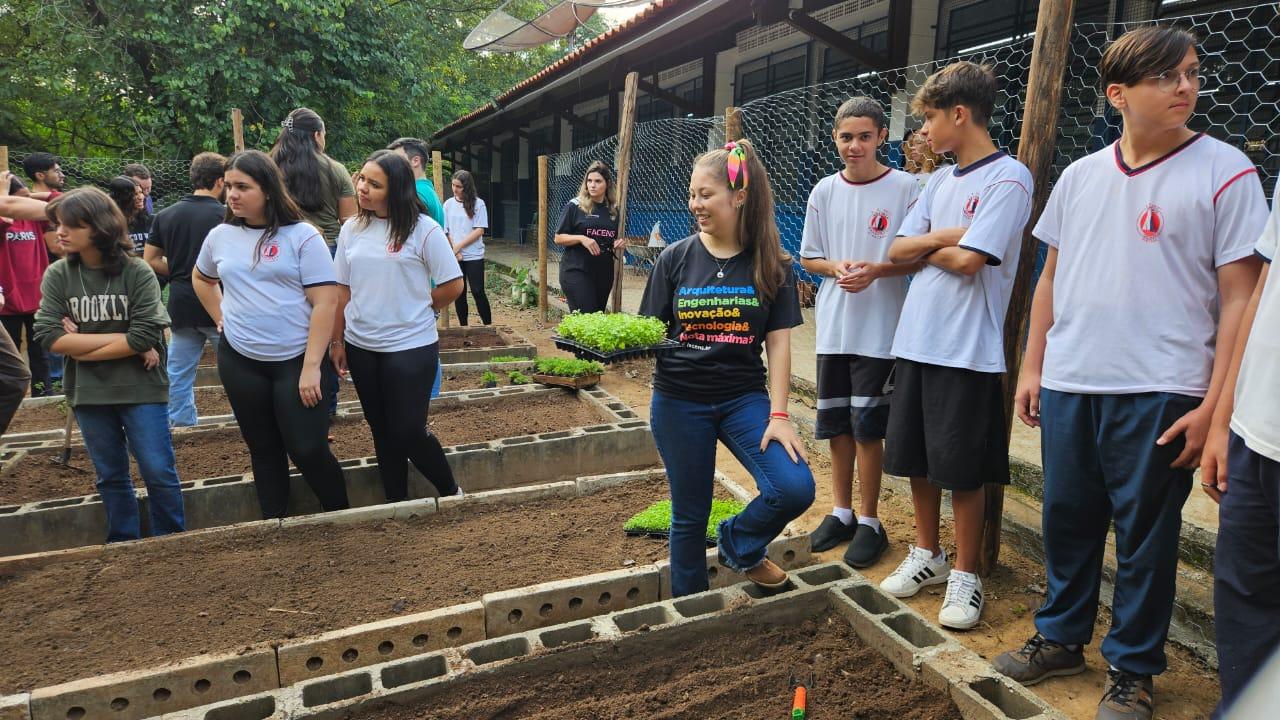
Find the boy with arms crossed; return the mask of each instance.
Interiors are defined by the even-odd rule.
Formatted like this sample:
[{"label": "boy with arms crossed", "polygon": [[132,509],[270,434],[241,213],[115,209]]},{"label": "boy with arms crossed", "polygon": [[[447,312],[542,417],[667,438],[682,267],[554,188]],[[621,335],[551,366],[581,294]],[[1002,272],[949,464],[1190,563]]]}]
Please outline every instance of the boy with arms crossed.
[{"label": "boy with arms crossed", "polygon": [[[817,297],[818,439],[830,439],[834,508],[811,537],[813,551],[825,551],[844,541],[851,541],[843,559],[851,566],[862,569],[875,563],[889,545],[877,515],[885,430],[888,417],[893,368],[892,341],[907,290],[906,275],[919,269],[920,264],[893,264],[887,260],[887,249],[919,192],[916,180],[909,174],[886,167],[877,160],[877,150],[887,138],[888,122],[882,107],[869,97],[854,97],[841,105],[836,114],[832,136],[845,169],[818,182],[809,198],[800,254],[803,269],[824,278]],[[860,503],[856,524],[852,510],[852,487],[855,457],[860,479]]]},{"label": "boy with arms crossed", "polygon": [[1259,272],[1252,248],[1266,221],[1266,204],[1253,163],[1235,148],[1186,128],[1200,89],[1199,61],[1191,34],[1172,27],[1150,26],[1123,35],[1105,51],[1098,67],[1108,102],[1123,114],[1123,134],[1115,144],[1070,165],[1056,184],[1033,234],[1050,247],[1033,302],[1026,356],[1018,384],[1016,411],[1026,425],[1041,427],[1044,476],[1043,527],[1048,595],[1035,620],[1037,632],[1021,649],[1003,654],[993,663],[999,671],[1025,684],[1085,670],[1083,647],[1093,636],[1108,525],[1115,523],[1117,567],[1112,625],[1100,649],[1112,668],[1096,717],[1106,720],[1151,719],[1154,705],[1152,676],[1166,670],[1165,644],[1174,599],[1181,512],[1226,373],[1237,329]]}]

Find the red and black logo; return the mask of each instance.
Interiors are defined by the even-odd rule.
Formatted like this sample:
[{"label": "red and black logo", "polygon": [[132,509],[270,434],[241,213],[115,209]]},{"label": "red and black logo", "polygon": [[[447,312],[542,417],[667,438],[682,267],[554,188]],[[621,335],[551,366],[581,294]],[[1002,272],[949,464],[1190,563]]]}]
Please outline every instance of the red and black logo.
[{"label": "red and black logo", "polygon": [[962,209],[964,217],[971,220],[974,216],[980,200],[979,195],[975,194],[969,196]]},{"label": "red and black logo", "polygon": [[1156,241],[1163,230],[1165,221],[1163,210],[1155,204],[1148,204],[1138,218],[1138,229],[1144,242],[1152,243]]},{"label": "red and black logo", "polygon": [[890,224],[890,219],[888,214],[885,210],[877,209],[871,215],[868,225],[870,235],[879,239],[884,236]]},{"label": "red and black logo", "polygon": [[265,262],[274,262],[279,258],[280,250],[279,244],[275,242],[269,242],[263,246],[261,253],[261,259]]}]

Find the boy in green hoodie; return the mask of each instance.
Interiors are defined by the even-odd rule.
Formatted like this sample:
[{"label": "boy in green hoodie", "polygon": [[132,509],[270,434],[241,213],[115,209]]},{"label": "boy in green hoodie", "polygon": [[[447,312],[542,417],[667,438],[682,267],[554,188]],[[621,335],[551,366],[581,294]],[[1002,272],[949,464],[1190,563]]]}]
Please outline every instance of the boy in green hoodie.
[{"label": "boy in green hoodie", "polygon": [[130,256],[126,221],[107,195],[95,188],[81,188],[64,194],[48,205],[48,216],[57,226],[57,240],[68,255],[48,268],[42,283],[42,298],[35,322],[35,339],[47,349],[66,356],[65,388],[97,475],[97,487],[108,517],[108,543],[141,537],[139,510],[129,472],[129,451],[133,453],[147,489],[151,535],[161,535],[184,530],[184,510],[167,418],[168,380],[165,368],[163,330],[169,323],[155,275],[143,260]]}]

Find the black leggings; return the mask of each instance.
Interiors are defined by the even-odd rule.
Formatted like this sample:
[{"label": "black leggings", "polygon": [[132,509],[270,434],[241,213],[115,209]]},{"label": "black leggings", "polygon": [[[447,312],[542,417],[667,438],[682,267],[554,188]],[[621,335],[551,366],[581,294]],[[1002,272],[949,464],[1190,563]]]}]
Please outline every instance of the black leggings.
[{"label": "black leggings", "polygon": [[372,431],[377,459],[387,501],[396,502],[408,499],[408,464],[409,460],[433,486],[441,497],[455,495],[458,488],[441,444],[426,424],[431,390],[438,367],[438,343],[397,352],[374,352],[346,343],[347,361],[366,420]]},{"label": "black leggings", "polygon": [[[34,318],[34,313],[13,315],[0,315],[0,322],[8,333],[15,347],[20,348],[24,342],[31,376],[31,387],[33,396],[53,394],[50,383],[48,359],[44,347],[32,341]],[[22,336],[25,327],[25,338]]]},{"label": "black leggings", "polygon": [[455,309],[460,325],[466,326],[468,322],[468,306],[466,294],[468,286],[475,300],[477,310],[484,325],[490,325],[492,321],[490,305],[485,292],[484,271],[484,259],[464,260],[460,262],[464,280],[464,289],[455,302]]},{"label": "black leggings", "polygon": [[[561,288],[565,294],[570,311],[580,311],[586,313],[598,312],[606,310],[614,280],[614,253],[610,250],[603,250],[600,256],[591,256],[585,250],[570,248],[565,251],[565,256],[562,260],[560,275]],[[569,253],[581,253],[587,257],[574,257]]]},{"label": "black leggings", "polygon": [[[254,480],[263,517],[269,519],[284,517],[287,513],[290,490],[288,460],[292,460],[318,499],[324,511],[347,509],[349,505],[343,473],[328,444],[328,411],[323,398],[315,407],[307,408],[302,404],[298,386],[304,355],[282,361],[261,361],[248,358],[234,350],[225,339],[218,344],[218,367],[225,391],[250,454]],[[321,363],[321,387],[335,374],[327,357]]]}]

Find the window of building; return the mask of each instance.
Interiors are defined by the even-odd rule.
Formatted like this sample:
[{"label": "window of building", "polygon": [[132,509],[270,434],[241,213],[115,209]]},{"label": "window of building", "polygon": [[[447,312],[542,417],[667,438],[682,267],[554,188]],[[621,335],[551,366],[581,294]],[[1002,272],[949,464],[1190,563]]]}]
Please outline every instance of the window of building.
[{"label": "window of building", "polygon": [[600,132],[611,127],[608,107],[592,112],[579,115],[585,124],[573,124],[572,139],[573,148],[576,149],[594,144],[612,135],[612,132]]},{"label": "window of building", "polygon": [[[689,113],[685,110],[674,106],[664,99],[647,94],[641,94],[636,100],[636,116],[637,122],[684,117]],[[689,103],[700,104],[702,100],[702,77],[697,77],[665,90],[678,96]]]},{"label": "window of building", "polygon": [[[940,13],[940,26],[937,38],[935,58],[947,58],[1005,44],[1013,40],[1034,34],[1038,11],[1038,0],[977,0],[971,3],[964,0],[944,0]],[[1076,23],[1106,22],[1111,0],[1078,0],[1074,17]]]},{"label": "window of building", "polygon": [[808,78],[808,54],[809,44],[804,44],[793,48],[768,55],[739,65],[736,70],[735,93],[735,102],[739,104],[762,97],[787,90],[805,86]]},{"label": "window of building", "polygon": [[[854,77],[858,75],[873,70],[846,54],[824,46],[820,82],[827,82]],[[864,49],[884,57],[888,57],[888,21],[886,17],[848,29],[843,34],[858,42]]]}]

